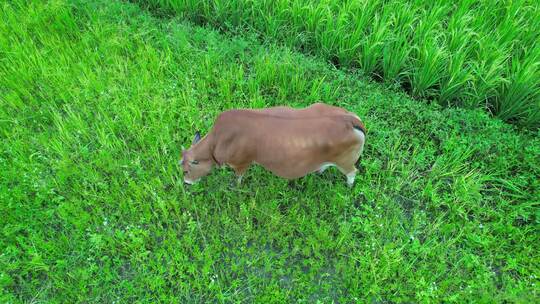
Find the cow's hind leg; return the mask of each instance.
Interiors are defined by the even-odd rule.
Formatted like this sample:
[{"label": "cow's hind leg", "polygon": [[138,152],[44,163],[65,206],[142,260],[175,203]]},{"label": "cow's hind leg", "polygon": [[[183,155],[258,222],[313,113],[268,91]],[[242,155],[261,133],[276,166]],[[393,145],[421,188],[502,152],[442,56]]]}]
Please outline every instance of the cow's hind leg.
[{"label": "cow's hind leg", "polygon": [[339,169],[347,178],[347,186],[352,187],[354,183],[356,174],[358,170],[356,169],[355,164],[357,161],[359,157],[359,151],[356,151],[356,150],[351,153],[344,155],[337,165]]},{"label": "cow's hind leg", "polygon": [[347,185],[350,187],[352,187],[354,183],[356,174],[357,173],[357,169],[355,167],[354,171],[352,171],[347,174],[346,173],[347,181]]},{"label": "cow's hind leg", "polygon": [[357,170],[354,165],[354,163],[350,164],[344,165],[341,166],[338,166],[339,170],[347,177],[347,185],[350,187],[352,187],[354,183]]},{"label": "cow's hind leg", "polygon": [[347,179],[347,183],[349,187],[352,187],[354,183],[356,174],[358,170],[355,165],[358,163],[363,150],[364,140],[364,135],[362,132],[355,130],[355,134],[359,137],[359,144],[347,153],[344,154],[341,159],[339,165],[341,172],[346,175]]}]

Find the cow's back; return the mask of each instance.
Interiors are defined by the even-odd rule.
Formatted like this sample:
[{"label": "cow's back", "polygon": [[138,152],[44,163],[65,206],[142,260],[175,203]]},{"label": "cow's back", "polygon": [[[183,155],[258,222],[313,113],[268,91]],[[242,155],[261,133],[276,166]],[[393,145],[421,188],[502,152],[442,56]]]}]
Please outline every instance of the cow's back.
[{"label": "cow's back", "polygon": [[294,108],[287,106],[279,106],[261,109],[250,110],[271,115],[285,116],[290,117],[316,117],[332,115],[345,114],[353,114],[343,109],[335,106],[328,105],[323,103],[315,103],[305,108]]},{"label": "cow's back", "polygon": [[261,165],[279,176],[290,178],[300,177],[319,168],[323,163],[334,163],[344,159],[345,154],[354,152],[359,146],[363,146],[363,137],[359,137],[351,122],[351,113],[337,107],[329,108],[325,105],[315,105],[307,108],[297,110],[284,107],[271,108],[262,110],[234,110],[223,112],[216,121],[213,132],[215,137],[214,150],[214,157],[221,163],[226,163],[234,166],[254,162]]}]

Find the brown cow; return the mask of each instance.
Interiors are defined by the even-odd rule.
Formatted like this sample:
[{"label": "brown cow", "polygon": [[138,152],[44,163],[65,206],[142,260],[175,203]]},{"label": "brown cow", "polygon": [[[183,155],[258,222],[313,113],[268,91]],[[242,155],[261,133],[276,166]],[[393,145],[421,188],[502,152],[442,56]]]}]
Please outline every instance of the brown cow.
[{"label": "brown cow", "polygon": [[355,164],[361,155],[365,140],[365,128],[358,116],[341,108],[318,103],[299,110],[283,106],[264,109],[246,109],[225,111],[218,116],[211,131],[202,139],[197,131],[190,149],[182,151],[182,164],[185,183],[192,184],[209,173],[214,165],[220,166],[226,164],[233,168],[240,182],[244,173],[252,163],[257,163],[278,176],[289,179],[298,178],[315,171],[323,172],[328,166],[337,166],[340,171],[347,176],[347,182],[349,186],[353,185],[356,173]]}]

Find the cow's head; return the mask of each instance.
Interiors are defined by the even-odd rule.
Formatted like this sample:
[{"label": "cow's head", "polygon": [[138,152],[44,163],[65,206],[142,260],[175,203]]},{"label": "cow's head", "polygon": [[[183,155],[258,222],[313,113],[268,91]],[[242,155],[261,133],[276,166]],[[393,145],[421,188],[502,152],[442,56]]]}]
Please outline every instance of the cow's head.
[{"label": "cow's head", "polygon": [[213,163],[211,158],[208,155],[210,154],[203,150],[207,147],[197,145],[201,139],[200,133],[196,132],[194,139],[190,148],[186,150],[182,149],[182,158],[180,162],[183,171],[184,177],[184,182],[188,184],[193,184],[199,180],[202,177],[206,175],[211,171]]}]

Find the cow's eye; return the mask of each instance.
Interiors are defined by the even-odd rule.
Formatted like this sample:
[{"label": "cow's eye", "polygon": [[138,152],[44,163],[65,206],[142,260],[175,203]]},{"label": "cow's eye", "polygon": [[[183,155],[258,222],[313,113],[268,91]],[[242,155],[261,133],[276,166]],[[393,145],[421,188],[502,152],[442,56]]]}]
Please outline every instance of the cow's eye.
[{"label": "cow's eye", "polygon": [[195,160],[194,160],[190,162],[192,163],[191,164],[195,165],[199,164],[199,161]]}]

